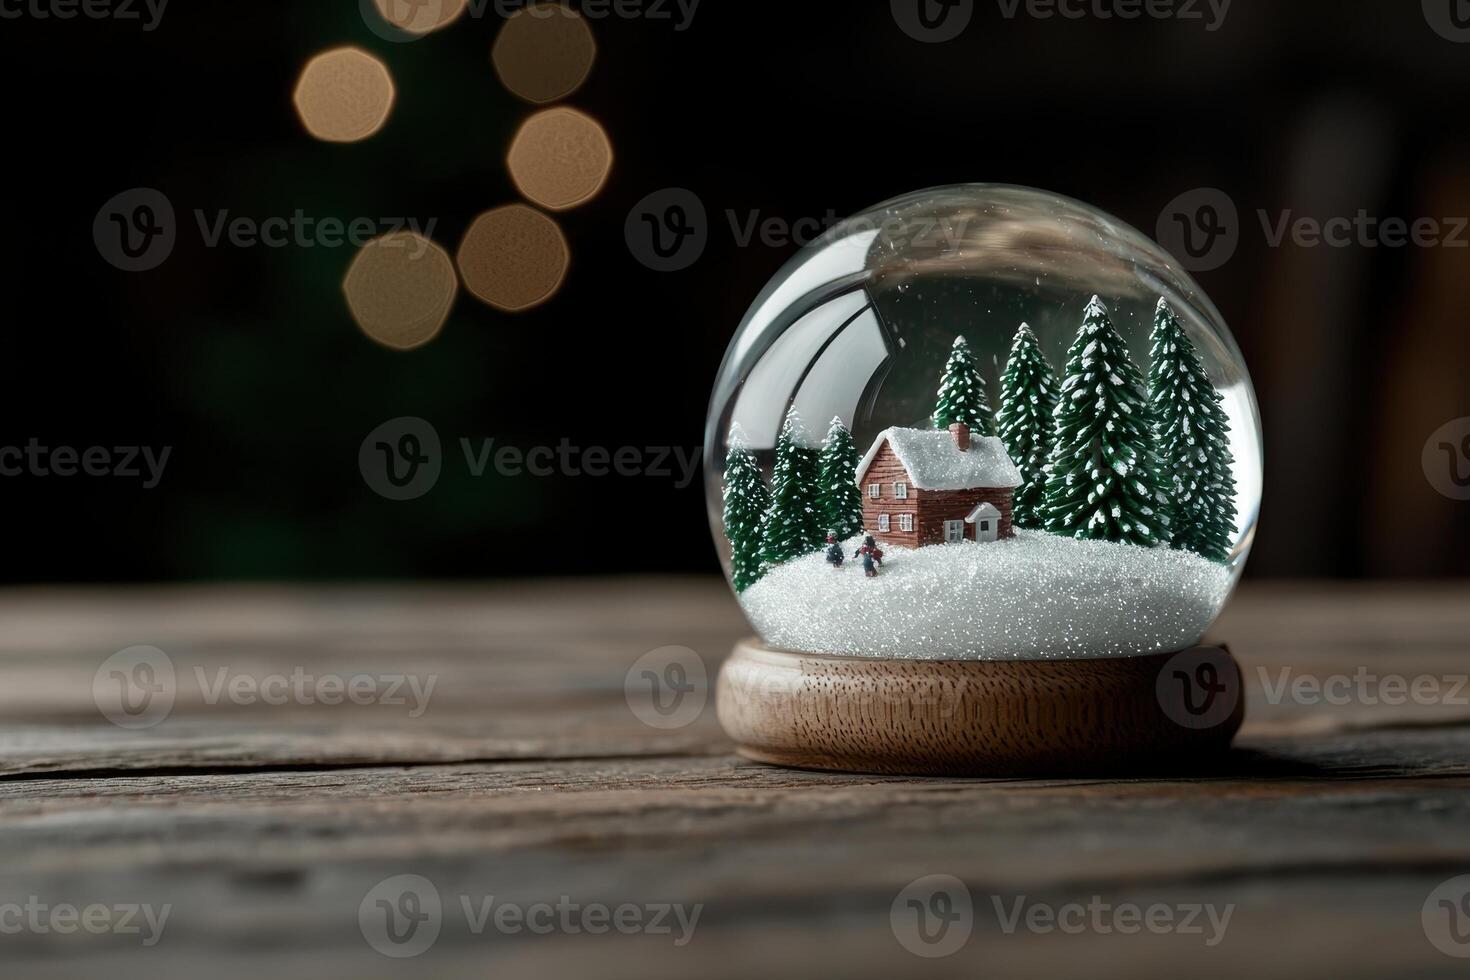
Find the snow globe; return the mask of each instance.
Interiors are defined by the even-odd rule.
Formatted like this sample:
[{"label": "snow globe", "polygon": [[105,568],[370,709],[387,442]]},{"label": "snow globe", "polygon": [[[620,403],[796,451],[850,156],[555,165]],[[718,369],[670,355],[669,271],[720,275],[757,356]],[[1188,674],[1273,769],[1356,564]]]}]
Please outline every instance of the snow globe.
[{"label": "snow globe", "polygon": [[1199,646],[1238,581],[1251,544],[1261,495],[1262,445],[1258,408],[1244,360],[1218,310],[1167,252],[1127,225],[1083,203],[1025,187],[975,184],[925,190],[886,202],[839,224],[799,253],[758,296],[730,344],[715,385],[706,428],[706,486],[711,526],[732,587],[758,637],[739,643],[717,685],[720,719],[745,756],[778,764],[853,771],[1025,775],[1095,771],[1177,759],[1228,748],[1243,716],[1240,671],[1226,648]]}]

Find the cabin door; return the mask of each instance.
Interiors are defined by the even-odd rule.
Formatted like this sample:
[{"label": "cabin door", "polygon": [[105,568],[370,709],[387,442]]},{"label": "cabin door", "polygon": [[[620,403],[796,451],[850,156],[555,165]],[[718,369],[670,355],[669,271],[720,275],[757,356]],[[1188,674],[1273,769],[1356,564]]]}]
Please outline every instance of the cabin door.
[{"label": "cabin door", "polygon": [[946,543],[959,543],[964,541],[964,534],[965,522],[961,520],[957,521],[945,521],[945,539]]},{"label": "cabin door", "polygon": [[986,517],[979,517],[975,523],[975,540],[980,543],[993,542],[998,540],[999,519]]}]

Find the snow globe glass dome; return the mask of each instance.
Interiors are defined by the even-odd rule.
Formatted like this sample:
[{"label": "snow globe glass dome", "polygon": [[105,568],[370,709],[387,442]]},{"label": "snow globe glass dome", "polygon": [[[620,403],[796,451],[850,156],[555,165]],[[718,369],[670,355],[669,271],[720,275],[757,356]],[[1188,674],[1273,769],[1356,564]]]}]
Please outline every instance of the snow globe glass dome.
[{"label": "snow globe glass dome", "polygon": [[1130,227],[1083,203],[1029,188],[976,184],[928,190],[891,200],[841,223],[796,256],[755,301],[735,335],[716,381],[706,432],[706,484],[711,522],[727,572],[752,627],[773,647],[808,653],[915,659],[1001,659],[1114,657],[1179,650],[1197,643],[1219,613],[1242,570],[1253,536],[1261,493],[1262,442],[1256,401],[1243,357],[1217,309],[1164,250]]}]

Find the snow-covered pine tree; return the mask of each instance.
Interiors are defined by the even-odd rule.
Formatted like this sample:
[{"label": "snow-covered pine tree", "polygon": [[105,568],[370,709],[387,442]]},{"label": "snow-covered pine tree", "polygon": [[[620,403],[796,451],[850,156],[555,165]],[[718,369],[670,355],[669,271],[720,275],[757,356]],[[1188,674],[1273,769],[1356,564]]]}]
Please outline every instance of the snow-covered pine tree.
[{"label": "snow-covered pine tree", "polygon": [[1102,539],[1152,547],[1169,541],[1150,407],[1144,380],[1099,298],[1094,296],[1086,310],[1083,323],[1070,349],[1055,418],[1055,440],[1049,465],[1044,507],[1045,531],[1082,539]]},{"label": "snow-covered pine tree", "polygon": [[762,524],[761,564],[767,568],[820,549],[826,539],[817,505],[817,493],[820,477],[816,451],[802,446],[803,425],[794,404],[787,414],[777,443],[771,490],[771,499]]},{"label": "snow-covered pine tree", "polygon": [[1235,533],[1235,485],[1232,471],[1233,457],[1229,447],[1229,423],[1222,402],[1174,310],[1161,298],[1156,311],[1152,338],[1149,386],[1164,484],[1170,488],[1168,514],[1173,548],[1192,551],[1212,561],[1227,562]]},{"label": "snow-covered pine tree", "polygon": [[935,428],[944,429],[955,423],[964,423],[975,436],[993,436],[995,432],[985,384],[974,356],[965,337],[961,336],[956,338],[941,381],[933,422]]},{"label": "snow-covered pine tree", "polygon": [[1035,334],[1024,322],[1016,333],[1000,385],[1001,408],[998,417],[998,432],[1012,460],[1021,472],[1023,483],[1014,496],[1013,520],[1016,525],[1026,528],[1041,528],[1046,481],[1045,469],[1053,443],[1053,416],[1058,399],[1056,374],[1043,354]]},{"label": "snow-covered pine tree", "polygon": [[761,525],[770,500],[770,493],[763,479],[758,462],[738,422],[730,429],[723,490],[724,507],[723,516],[725,535],[731,546],[732,577],[737,592],[742,592],[762,576],[761,542]]},{"label": "snow-covered pine tree", "polygon": [[863,499],[856,482],[856,470],[860,457],[850,432],[840,417],[833,417],[819,459],[820,482],[817,499],[823,531],[835,534],[839,541],[843,541],[861,532],[863,528]]}]

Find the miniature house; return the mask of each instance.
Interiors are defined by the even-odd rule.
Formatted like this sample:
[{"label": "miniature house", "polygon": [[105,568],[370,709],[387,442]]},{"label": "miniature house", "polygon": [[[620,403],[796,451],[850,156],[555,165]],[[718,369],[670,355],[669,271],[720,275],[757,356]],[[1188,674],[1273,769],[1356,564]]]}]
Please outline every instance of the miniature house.
[{"label": "miniature house", "polygon": [[862,492],[865,530],[883,544],[914,549],[926,545],[970,541],[985,542],[1012,537],[1012,499],[1023,480],[998,437],[971,437],[968,427],[958,423],[947,430],[891,428],[880,434],[857,468],[857,481]]}]

